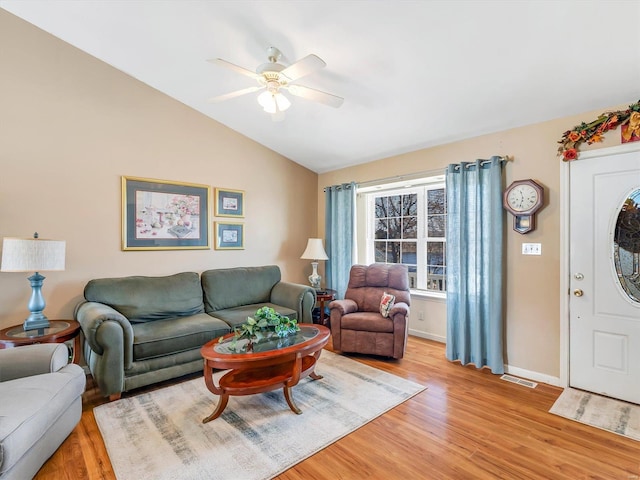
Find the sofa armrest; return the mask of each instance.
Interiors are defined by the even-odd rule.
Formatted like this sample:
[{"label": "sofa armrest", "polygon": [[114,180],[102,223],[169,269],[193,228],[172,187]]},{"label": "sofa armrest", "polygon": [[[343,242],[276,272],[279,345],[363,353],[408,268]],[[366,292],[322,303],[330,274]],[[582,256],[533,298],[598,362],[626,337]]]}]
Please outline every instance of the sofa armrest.
[{"label": "sofa armrest", "polygon": [[298,322],[303,323],[313,323],[312,314],[316,301],[316,294],[314,289],[305,285],[281,281],[275,284],[271,292],[271,303],[289,308],[298,312]]},{"label": "sofa armrest", "polygon": [[68,364],[69,358],[69,351],[66,345],[62,344],[50,343],[52,344],[38,344],[0,350],[0,382],[36,375],[55,372]]},{"label": "sofa armrest", "polygon": [[329,303],[330,315],[330,327],[331,331],[333,348],[337,350],[341,350],[341,320],[344,315],[358,311],[358,306],[356,302],[350,299],[338,299],[340,300],[335,300]]},{"label": "sofa armrest", "polygon": [[86,342],[92,351],[102,356],[121,358],[123,363],[123,369],[131,368],[133,361],[133,342],[134,338],[133,329],[128,319],[110,306],[96,302],[84,302],[76,306],[75,317],[80,324]]},{"label": "sofa armrest", "polygon": [[339,300],[335,300],[329,304],[329,309],[331,310],[335,309],[339,312],[340,316],[350,313],[356,312],[358,308],[357,303],[350,299],[343,299]]},{"label": "sofa armrest", "polygon": [[407,342],[408,332],[408,325],[409,307],[405,302],[396,303],[389,312],[389,318],[393,319],[394,333],[394,349],[393,358],[398,359],[403,358],[405,346]]},{"label": "sofa armrest", "polygon": [[389,317],[395,319],[396,316],[399,315],[406,317],[408,317],[409,313],[409,307],[406,303],[402,302],[398,302],[390,309],[389,313]]}]

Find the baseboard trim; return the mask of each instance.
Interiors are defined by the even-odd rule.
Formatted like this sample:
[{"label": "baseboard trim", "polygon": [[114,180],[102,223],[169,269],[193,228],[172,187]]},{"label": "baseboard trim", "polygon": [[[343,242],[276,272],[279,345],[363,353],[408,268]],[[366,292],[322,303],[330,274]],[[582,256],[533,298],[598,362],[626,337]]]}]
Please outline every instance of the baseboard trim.
[{"label": "baseboard trim", "polygon": [[505,373],[515,376],[534,381],[547,384],[554,386],[561,386],[560,378],[516,367],[508,365],[505,365]]},{"label": "baseboard trim", "polygon": [[435,335],[411,329],[409,329],[407,334],[417,337],[435,341],[441,343],[446,343],[446,338],[442,336]]}]

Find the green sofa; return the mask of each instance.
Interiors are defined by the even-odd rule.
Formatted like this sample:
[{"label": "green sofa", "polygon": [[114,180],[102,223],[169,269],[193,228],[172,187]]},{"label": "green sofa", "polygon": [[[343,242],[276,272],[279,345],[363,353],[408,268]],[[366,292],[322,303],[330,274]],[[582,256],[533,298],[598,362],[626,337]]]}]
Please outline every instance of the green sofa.
[{"label": "green sofa", "polygon": [[243,267],[209,270],[201,273],[186,272],[160,277],[135,276],[119,278],[94,279],[88,282],[84,290],[85,300],[76,307],[75,314],[84,334],[84,356],[91,372],[103,395],[113,400],[119,398],[122,392],[202,370],[204,364],[199,349],[207,342],[231,331],[233,327],[243,322],[259,308],[266,305],[300,322],[312,323],[312,312],[316,299],[315,290],[308,286],[281,281],[281,272],[277,265],[256,267]]}]

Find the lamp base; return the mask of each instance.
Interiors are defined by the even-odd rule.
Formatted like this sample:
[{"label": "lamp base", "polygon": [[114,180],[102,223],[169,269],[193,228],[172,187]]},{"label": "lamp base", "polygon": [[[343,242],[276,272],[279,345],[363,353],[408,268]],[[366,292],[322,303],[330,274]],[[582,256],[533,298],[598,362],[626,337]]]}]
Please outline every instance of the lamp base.
[{"label": "lamp base", "polygon": [[27,318],[23,324],[23,330],[25,331],[34,330],[38,330],[50,327],[49,319],[43,314],[32,314]]},{"label": "lamp base", "polygon": [[322,278],[317,272],[318,262],[312,262],[311,264],[313,269],[312,274],[308,277],[311,287],[319,291]]},{"label": "lamp base", "polygon": [[30,330],[41,329],[49,327],[49,322],[47,317],[42,313],[46,304],[41,292],[42,285],[45,277],[36,272],[28,278],[32,288],[32,293],[28,305],[29,310],[31,313],[23,324],[23,328],[25,331]]}]

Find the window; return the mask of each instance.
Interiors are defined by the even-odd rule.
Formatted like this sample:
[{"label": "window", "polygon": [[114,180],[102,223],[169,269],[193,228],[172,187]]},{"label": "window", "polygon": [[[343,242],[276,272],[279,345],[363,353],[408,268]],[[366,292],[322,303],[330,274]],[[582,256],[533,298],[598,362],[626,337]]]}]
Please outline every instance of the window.
[{"label": "window", "polygon": [[[366,196],[366,262],[400,263],[409,266],[410,289],[443,294],[446,290],[446,196],[442,177],[429,177],[418,182],[414,180],[412,186],[387,185],[377,186],[373,192],[371,187],[358,190]],[[416,182],[422,185],[415,186]]]}]

